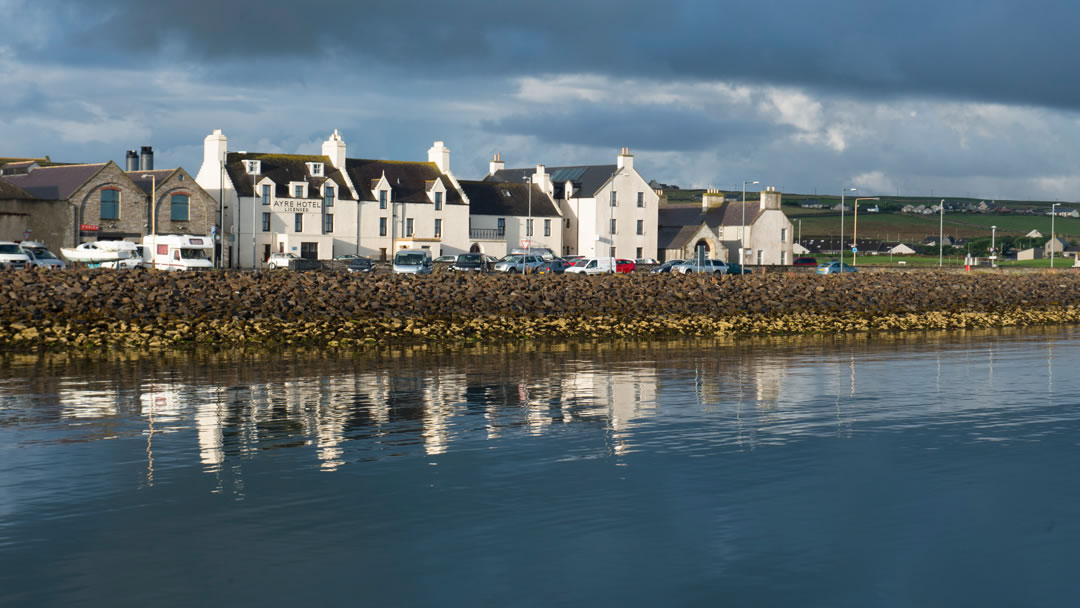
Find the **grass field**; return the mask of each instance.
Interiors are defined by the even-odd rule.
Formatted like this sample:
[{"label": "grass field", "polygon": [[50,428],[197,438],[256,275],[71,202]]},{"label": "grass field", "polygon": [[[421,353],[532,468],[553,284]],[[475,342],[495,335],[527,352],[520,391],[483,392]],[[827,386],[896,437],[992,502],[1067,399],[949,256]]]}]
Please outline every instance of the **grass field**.
[{"label": "grass field", "polygon": [[[991,226],[997,226],[996,234],[1000,237],[1007,236],[1019,237],[1035,229],[1043,234],[1043,243],[1050,238],[1051,218],[1046,216],[959,214],[946,214],[944,220],[944,234],[959,238],[991,237]],[[859,238],[871,238],[889,241],[920,242],[927,236],[936,236],[939,231],[939,216],[922,216],[890,213],[870,214],[859,213],[857,231]],[[783,209],[795,226],[798,235],[800,223],[802,237],[839,237],[841,214],[804,216],[789,213],[789,209]],[[1058,235],[1068,241],[1080,238],[1080,219],[1068,218],[1055,218],[1054,229]],[[844,233],[849,236],[856,227],[853,214],[844,214]]]},{"label": "grass field", "polygon": [[[910,256],[864,255],[857,257],[855,264],[862,267],[875,266],[938,267],[938,256]],[[999,260],[998,265],[1002,267],[1051,268],[1051,261],[1048,257],[1044,259],[1019,261],[1011,260]],[[942,257],[942,266],[949,267],[964,266],[965,256],[947,256]],[[1061,269],[1072,267],[1074,262],[1073,258],[1067,257],[1055,256],[1053,267]],[[821,262],[839,259],[835,256],[827,256],[817,255],[817,260]],[[845,263],[852,264],[852,257],[849,251],[845,256]]]}]

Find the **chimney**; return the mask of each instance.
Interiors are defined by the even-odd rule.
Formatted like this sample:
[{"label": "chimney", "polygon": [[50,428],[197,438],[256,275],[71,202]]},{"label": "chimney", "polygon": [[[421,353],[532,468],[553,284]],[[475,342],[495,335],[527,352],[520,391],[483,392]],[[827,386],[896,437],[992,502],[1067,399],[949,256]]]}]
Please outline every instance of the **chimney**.
[{"label": "chimney", "polygon": [[434,163],[442,173],[450,173],[450,150],[446,148],[443,141],[435,141],[432,146],[428,151],[428,162]]},{"label": "chimney", "polygon": [[126,153],[126,158],[125,171],[130,172],[135,172],[139,170],[139,164],[138,151],[134,150],[128,150]]},{"label": "chimney", "polygon": [[533,183],[537,185],[540,189],[542,191],[549,194],[549,195],[553,193],[553,183],[551,182],[550,175],[546,173],[545,165],[537,164],[536,171],[532,178]]},{"label": "chimney", "polygon": [[[218,171],[218,167],[225,161],[227,149],[227,138],[223,134],[222,129],[215,129],[212,133],[204,138],[204,156],[203,165],[206,167],[214,167],[213,171]],[[129,157],[135,154],[135,151],[130,151]]]},{"label": "chimney", "polygon": [[142,146],[141,151],[139,171],[152,171],[154,167],[153,158],[153,151],[151,146]]},{"label": "chimney", "polygon": [[724,197],[722,193],[720,193],[718,189],[709,188],[702,196],[702,214],[708,211],[710,207],[719,207],[724,201]]},{"label": "chimney", "polygon": [[770,210],[781,210],[781,200],[782,196],[780,192],[776,191],[775,187],[770,186],[760,193],[760,207],[761,211]]},{"label": "chimney", "polygon": [[346,145],[342,137],[337,129],[335,130],[322,145],[322,155],[329,157],[332,165],[337,169],[344,170],[346,162]]},{"label": "chimney", "polygon": [[628,147],[623,147],[620,154],[617,158],[617,168],[621,170],[625,168],[633,171],[633,157]]},{"label": "chimney", "polygon": [[499,171],[504,170],[504,164],[501,158],[501,153],[495,153],[493,160],[489,164],[489,175],[493,175]]}]

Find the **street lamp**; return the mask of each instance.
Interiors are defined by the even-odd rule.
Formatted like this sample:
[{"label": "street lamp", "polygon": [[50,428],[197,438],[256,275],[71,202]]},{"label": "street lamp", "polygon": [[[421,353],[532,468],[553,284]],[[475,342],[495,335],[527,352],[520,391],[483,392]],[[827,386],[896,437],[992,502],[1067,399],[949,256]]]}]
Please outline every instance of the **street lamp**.
[{"label": "street lamp", "polygon": [[152,268],[156,269],[156,261],[157,257],[156,244],[156,176],[152,174],[143,174],[141,178],[150,178],[152,182],[152,187],[150,205],[150,218],[152,250],[151,250]]},{"label": "street lamp", "polygon": [[861,200],[880,200],[880,197],[865,197],[861,198],[856,198],[854,204],[854,216],[853,239],[853,266],[857,264],[856,260],[857,250],[857,218],[858,202]]},{"label": "street lamp", "polygon": [[[525,176],[524,180],[526,181],[528,190],[528,217],[526,225],[526,236],[527,240],[526,249],[526,260],[528,260],[531,255],[531,243],[533,235],[532,225],[533,221],[531,211],[531,196],[533,179],[532,176]],[[523,264],[523,273],[528,274],[529,270],[527,262]]]},{"label": "street lamp", "polygon": [[944,199],[942,199],[939,206],[940,215],[939,228],[939,268],[943,267],[942,266],[943,252],[943,226],[944,204]]},{"label": "street lamp", "polygon": [[739,260],[740,266],[744,265],[745,249],[745,245],[744,241],[746,222],[746,188],[747,184],[760,184],[759,180],[748,181],[750,180],[744,180],[742,186],[742,197],[741,201],[742,205],[742,220],[740,230],[740,243]]},{"label": "street lamp", "polygon": [[1056,207],[1060,203],[1052,203],[1051,224],[1051,230],[1050,253],[1050,263],[1052,269],[1054,266],[1054,249],[1056,245],[1055,227],[1056,211]]},{"label": "street lamp", "polygon": [[846,192],[855,192],[857,189],[853,187],[851,188],[842,188],[841,205],[841,223],[839,251],[840,255],[840,272],[843,273],[843,261],[845,245],[843,236],[844,234],[844,224],[845,202],[845,198]]}]

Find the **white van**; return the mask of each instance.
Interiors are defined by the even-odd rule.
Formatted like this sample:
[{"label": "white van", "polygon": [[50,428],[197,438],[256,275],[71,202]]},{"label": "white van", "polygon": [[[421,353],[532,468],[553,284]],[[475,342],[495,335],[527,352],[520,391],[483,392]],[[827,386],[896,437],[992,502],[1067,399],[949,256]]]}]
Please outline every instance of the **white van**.
[{"label": "white van", "polygon": [[392,265],[394,273],[403,274],[428,274],[432,272],[432,258],[429,250],[411,250],[407,249],[397,251],[394,256]]},{"label": "white van", "polygon": [[0,241],[0,268],[9,268],[24,269],[31,265],[31,258],[21,246],[15,242],[5,241]]},{"label": "white van", "polygon": [[143,265],[149,268],[155,268],[163,270],[203,270],[212,268],[213,239],[208,236],[176,235],[150,235],[143,238]]},{"label": "white van", "polygon": [[575,265],[566,269],[564,273],[583,274],[591,275],[596,274],[610,274],[615,272],[615,258],[607,257],[601,258],[586,258],[576,261]]}]

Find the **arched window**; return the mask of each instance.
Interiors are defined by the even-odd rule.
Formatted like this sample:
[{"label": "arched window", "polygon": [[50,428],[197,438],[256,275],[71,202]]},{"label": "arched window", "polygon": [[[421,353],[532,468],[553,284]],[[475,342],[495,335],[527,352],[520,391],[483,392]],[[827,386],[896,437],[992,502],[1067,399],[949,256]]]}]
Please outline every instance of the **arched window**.
[{"label": "arched window", "polygon": [[171,196],[171,212],[170,219],[173,221],[189,221],[189,196],[185,194],[175,194]]},{"label": "arched window", "polygon": [[120,191],[117,189],[102,189],[100,193],[100,220],[119,220],[119,209]]}]

